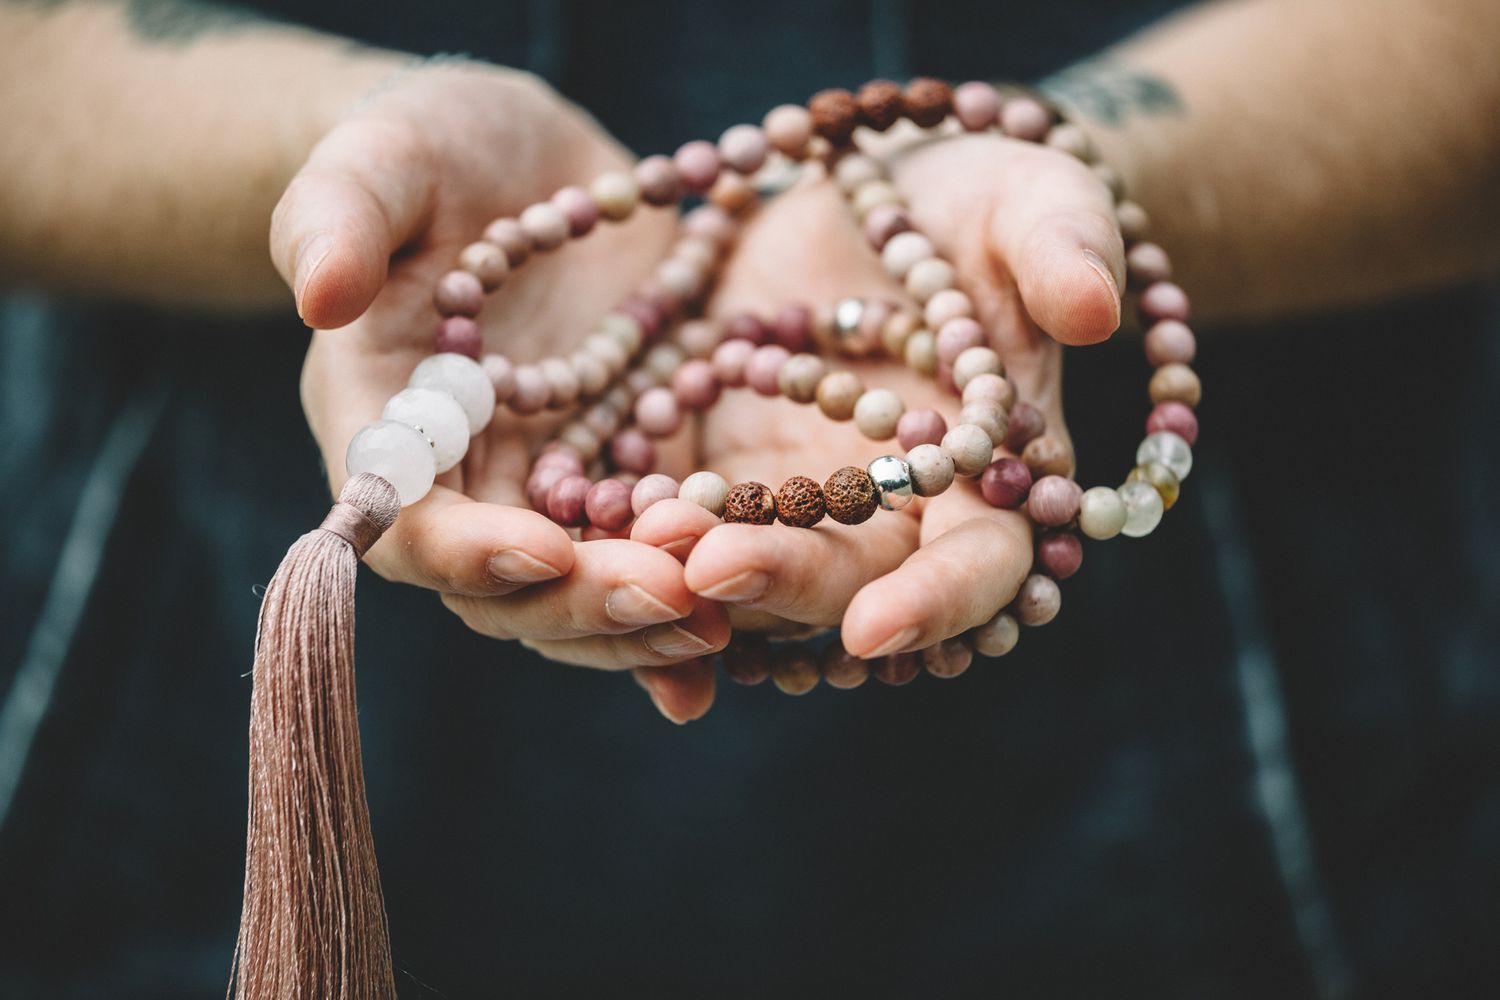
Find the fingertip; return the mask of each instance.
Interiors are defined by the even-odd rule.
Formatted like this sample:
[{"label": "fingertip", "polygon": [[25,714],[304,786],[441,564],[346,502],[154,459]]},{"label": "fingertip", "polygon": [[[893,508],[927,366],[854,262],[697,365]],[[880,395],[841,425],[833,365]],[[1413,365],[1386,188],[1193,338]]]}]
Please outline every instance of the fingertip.
[{"label": "fingertip", "polygon": [[667,719],[678,725],[684,725],[705,715],[712,705],[715,694],[715,677],[711,660],[694,660],[680,664],[664,667],[638,668],[635,673],[638,682],[647,692],[658,711]]},{"label": "fingertip", "polygon": [[367,237],[352,233],[335,235],[320,232],[311,237],[305,251],[299,253],[294,289],[299,314],[309,327],[321,330],[339,329],[358,319],[370,305],[385,282],[388,264],[387,255]]},{"label": "fingertip", "polygon": [[689,501],[677,499],[668,499],[653,504],[637,518],[630,532],[631,540],[656,547],[685,562],[699,540],[721,523],[719,519],[700,506]]},{"label": "fingertip", "polygon": [[1025,264],[1019,279],[1022,301],[1034,321],[1052,338],[1068,346],[1083,346],[1105,341],[1119,328],[1122,308],[1118,281],[1103,257],[1094,249],[1073,244],[1052,246],[1041,250]]}]

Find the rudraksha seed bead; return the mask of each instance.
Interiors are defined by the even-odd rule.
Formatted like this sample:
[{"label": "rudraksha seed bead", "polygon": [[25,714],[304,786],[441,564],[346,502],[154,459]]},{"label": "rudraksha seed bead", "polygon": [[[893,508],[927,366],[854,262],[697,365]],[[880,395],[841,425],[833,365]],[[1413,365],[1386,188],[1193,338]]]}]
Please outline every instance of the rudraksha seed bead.
[{"label": "rudraksha seed bead", "polygon": [[775,497],[776,516],[787,525],[800,528],[810,528],[822,519],[827,510],[822,489],[814,480],[804,476],[793,476],[782,484]]},{"label": "rudraksha seed bead", "polygon": [[848,466],[835,471],[825,482],[823,489],[828,516],[840,523],[850,525],[860,524],[869,519],[878,507],[878,498],[875,485],[865,470],[854,466]]},{"label": "rudraksha seed bead", "polygon": [[748,686],[758,685],[769,678],[771,670],[771,652],[769,644],[763,637],[752,634],[737,634],[723,652],[722,657],[725,673],[734,682]]},{"label": "rudraksha seed bead", "polygon": [[812,653],[799,644],[784,644],[774,655],[771,673],[772,679],[778,689],[787,694],[800,695],[807,693],[816,687],[821,677],[819,663]]},{"label": "rudraksha seed bead", "polygon": [[856,94],[861,123],[878,131],[884,131],[892,126],[902,115],[904,108],[902,88],[896,83],[886,80],[874,80],[862,86]]},{"label": "rudraksha seed bead", "polygon": [[903,95],[903,103],[906,116],[919,127],[928,128],[936,126],[948,116],[952,105],[952,89],[946,82],[931,78],[916,78],[909,83]]},{"label": "rudraksha seed bead", "polygon": [[737,484],[730,488],[725,497],[722,519],[728,523],[741,523],[759,525],[770,525],[776,518],[775,498],[769,487],[759,482],[750,481]]},{"label": "rudraksha seed bead", "polygon": [[997,508],[1006,509],[1018,509],[1026,503],[1032,484],[1032,474],[1023,462],[1013,458],[1004,458],[993,463],[985,469],[980,478],[980,490],[986,501]]},{"label": "rudraksha seed bead", "polygon": [[937,678],[948,679],[956,677],[966,671],[972,662],[974,652],[961,638],[949,638],[923,650],[921,656],[928,673]]},{"label": "rudraksha seed bead", "polygon": [[916,678],[922,668],[921,654],[916,652],[893,653],[884,658],[875,665],[872,672],[879,681],[889,686],[897,687],[906,685]]},{"label": "rudraksha seed bead", "polygon": [[824,648],[821,659],[822,673],[824,680],[832,687],[844,690],[856,688],[863,684],[870,675],[870,663],[847,652],[838,640],[830,643]]},{"label": "rudraksha seed bead", "polygon": [[845,144],[850,138],[861,117],[859,104],[853,94],[846,90],[834,88],[820,91],[811,98],[808,105],[816,132],[836,146]]}]

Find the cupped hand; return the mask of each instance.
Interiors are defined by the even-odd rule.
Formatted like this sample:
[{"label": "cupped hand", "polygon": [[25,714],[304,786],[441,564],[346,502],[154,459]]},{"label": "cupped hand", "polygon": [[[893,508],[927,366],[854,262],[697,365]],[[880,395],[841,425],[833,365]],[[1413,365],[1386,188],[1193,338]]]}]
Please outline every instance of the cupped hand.
[{"label": "cupped hand", "polygon": [[[316,330],[301,378],[304,405],[336,491],[344,478],[344,450],[357,429],[375,418],[432,346],[437,317],[431,302],[435,282],[493,218],[512,215],[570,183],[587,183],[602,172],[629,168],[629,157],[588,118],[529,76],[468,62],[421,68],[399,74],[326,135],[286,191],[273,217],[272,257],[296,296],[299,313]],[[459,466],[442,476],[426,499],[407,508],[366,559],[384,577],[434,589],[469,626],[492,637],[521,639],[569,662],[615,667],[672,663],[719,648],[729,637],[724,612],[687,589],[680,561],[658,547],[622,539],[575,542],[565,530],[523,505],[529,458],[557,422],[545,414],[523,419],[501,409]],[[626,224],[603,223],[583,240],[530,260],[487,300],[480,317],[488,347],[521,362],[571,350],[658,263],[674,231],[671,213],[642,207]]]},{"label": "cupped hand", "polygon": [[[826,519],[813,529],[722,524],[681,500],[657,504],[638,521],[631,537],[686,553],[685,583],[694,593],[728,605],[736,625],[840,626],[847,651],[870,658],[929,646],[984,623],[1012,599],[1032,563],[1032,529],[1024,514],[988,506],[973,483],[961,480],[938,497],[917,501],[900,514],[881,511],[864,525],[844,526]],[[892,178],[907,200],[913,220],[951,263],[1021,396],[1045,414],[1048,430],[1066,439],[1061,410],[1062,344],[1091,344],[1108,338],[1120,323],[1123,246],[1108,190],[1087,167],[1061,151],[987,134],[948,138],[890,151]],[[847,296],[907,301],[865,241],[835,184],[808,182],[770,203],[744,231],[711,308],[719,316],[747,310],[765,315],[794,300],[825,305]],[[732,482],[756,479],[773,487],[796,473],[822,481],[835,469],[899,451],[895,442],[871,443],[849,423],[835,423],[811,407],[738,389],[728,391],[702,423],[703,462]],[[849,362],[867,386],[894,388],[910,409],[931,406],[955,424],[960,402],[896,360]],[[652,675],[653,696],[707,710],[714,691],[702,665]]]}]

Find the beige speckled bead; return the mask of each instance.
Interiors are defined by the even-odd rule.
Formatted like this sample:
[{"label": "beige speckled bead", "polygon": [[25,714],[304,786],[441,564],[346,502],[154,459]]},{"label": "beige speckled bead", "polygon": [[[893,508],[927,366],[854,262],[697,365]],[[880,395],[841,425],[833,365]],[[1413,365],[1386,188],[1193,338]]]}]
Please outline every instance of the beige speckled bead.
[{"label": "beige speckled bead", "polygon": [[890,182],[883,180],[872,180],[862,184],[854,191],[850,203],[857,220],[862,224],[865,218],[873,209],[882,205],[898,205],[902,203],[901,196]]},{"label": "beige speckled bead", "polygon": [[992,459],[994,446],[988,433],[981,427],[974,424],[960,423],[949,429],[942,439],[941,446],[953,460],[955,470],[958,475],[971,476],[980,474]]},{"label": "beige speckled bead", "polygon": [[919,262],[934,256],[935,249],[928,237],[914,230],[895,234],[883,247],[880,253],[882,264],[888,275],[897,280],[903,280],[911,269]]},{"label": "beige speckled bead", "polygon": [[1024,580],[1010,609],[1020,624],[1032,627],[1044,625],[1053,620],[1060,610],[1061,594],[1056,582],[1049,577],[1039,574],[1032,574]]},{"label": "beige speckled bead", "polygon": [[696,504],[715,516],[723,516],[725,499],[729,489],[728,483],[718,474],[707,471],[701,471],[688,476],[681,484],[678,491],[678,497]]},{"label": "beige speckled bead", "polygon": [[530,240],[532,248],[539,251],[550,251],[562,246],[567,240],[570,232],[568,219],[561,209],[549,202],[540,202],[528,206],[518,218],[523,231]]},{"label": "beige speckled bead", "polygon": [[610,373],[604,362],[590,351],[580,350],[570,355],[569,362],[578,381],[580,394],[590,398],[596,396],[607,388],[610,380]]},{"label": "beige speckled bead", "polygon": [[938,291],[926,303],[924,309],[924,323],[929,329],[940,330],[949,321],[960,318],[972,318],[974,314],[973,304],[968,295],[957,289],[950,288]]},{"label": "beige speckled bead", "polygon": [[972,379],[962,391],[962,400],[965,405],[982,400],[991,400],[997,402],[1008,414],[1015,404],[1017,397],[1014,384],[1008,379],[995,376],[982,376]]},{"label": "beige speckled bead", "polygon": [[854,415],[856,404],[865,391],[865,386],[860,378],[851,371],[837,371],[826,374],[818,384],[816,391],[816,399],[822,413],[830,419],[837,421],[850,420]]},{"label": "beige speckled bead", "polygon": [[1021,459],[1031,471],[1035,479],[1050,475],[1067,476],[1072,472],[1072,457],[1070,447],[1059,438],[1051,434],[1044,433],[1028,442],[1022,452]]},{"label": "beige speckled bead", "polygon": [[847,194],[851,194],[863,185],[873,181],[885,179],[885,171],[878,161],[861,153],[852,153],[841,158],[834,169],[835,179],[842,190]]},{"label": "beige speckled bead", "polygon": [[642,367],[652,375],[659,384],[667,382],[686,359],[684,353],[677,345],[670,343],[659,343],[651,348],[643,358]]},{"label": "beige speckled bead", "polygon": [[710,357],[720,341],[719,331],[713,323],[707,320],[695,319],[683,323],[679,329],[678,342],[686,354],[692,358],[706,359]]},{"label": "beige speckled bead", "polygon": [[928,329],[923,328],[914,332],[908,337],[904,352],[904,360],[909,368],[921,375],[932,376],[937,370],[938,360],[935,335]]},{"label": "beige speckled bead", "polygon": [[1152,376],[1149,385],[1149,392],[1152,402],[1158,404],[1168,401],[1177,401],[1194,408],[1201,402],[1202,390],[1201,383],[1196,373],[1187,365],[1179,363],[1169,363],[1158,368]]},{"label": "beige speckled bead", "polygon": [[796,403],[811,403],[816,397],[819,386],[827,371],[827,363],[820,357],[814,354],[800,353],[790,356],[782,366],[778,374],[778,385],[782,394]]},{"label": "beige speckled bead", "polygon": [[598,359],[608,370],[612,378],[623,373],[630,360],[628,354],[616,339],[603,332],[590,335],[585,340],[582,348]]},{"label": "beige speckled bead", "polygon": [[959,353],[953,364],[953,381],[960,391],[966,388],[970,381],[977,376],[987,374],[1003,376],[1004,366],[999,354],[989,347],[970,347]]},{"label": "beige speckled bead", "polygon": [[1122,200],[1115,207],[1116,216],[1122,236],[1127,243],[1133,243],[1147,238],[1150,230],[1149,218],[1144,208],[1134,201]]},{"label": "beige speckled bead", "polygon": [[1001,446],[1007,437],[1009,428],[1008,415],[1003,406],[993,399],[980,398],[964,404],[959,414],[959,423],[972,424],[980,427],[986,431],[995,447]]},{"label": "beige speckled bead", "polygon": [[601,216],[609,221],[621,221],[629,217],[638,205],[640,194],[639,185],[631,174],[617,171],[600,174],[590,185],[590,193],[598,205]]},{"label": "beige speckled bead", "polygon": [[568,424],[556,439],[577,451],[584,461],[593,461],[600,454],[602,443],[597,434],[582,422]]},{"label": "beige speckled bead", "polygon": [[1020,634],[1019,624],[1014,616],[1006,611],[1001,611],[987,622],[971,631],[968,636],[975,650],[982,655],[989,657],[999,657],[1005,655],[1015,648],[1019,640]]},{"label": "beige speckled bead", "polygon": [[928,497],[940,495],[952,484],[956,474],[953,460],[950,454],[940,446],[931,444],[922,444],[912,448],[904,457],[911,471],[913,490],[918,496]]},{"label": "beige speckled bead", "polygon": [[[905,288],[919,303],[925,303],[939,292],[953,288],[956,278],[953,266],[946,261],[936,257],[930,257],[913,264],[906,273]],[[938,328],[929,322],[928,327],[932,329]]]},{"label": "beige speckled bead", "polygon": [[460,268],[472,274],[480,280],[481,285],[486,292],[492,292],[501,286],[510,271],[508,258],[504,250],[492,243],[485,241],[478,241],[467,246],[460,254],[458,262]]},{"label": "beige speckled bead", "polygon": [[737,214],[755,200],[756,192],[750,181],[741,175],[730,171],[723,171],[706,196],[710,202],[732,215]]},{"label": "beige speckled bead", "polygon": [[644,332],[639,321],[625,313],[609,312],[602,318],[599,331],[615,340],[628,355],[633,355],[640,350],[644,340]]},{"label": "beige speckled bead", "polygon": [[1180,497],[1180,481],[1173,471],[1163,463],[1156,462],[1136,466],[1128,475],[1125,482],[1144,482],[1156,489],[1162,500],[1164,510],[1170,510]]},{"label": "beige speckled bead", "polygon": [[1111,488],[1101,486],[1088,489],[1080,497],[1078,518],[1079,530],[1088,537],[1097,540],[1106,540],[1117,536],[1125,525],[1127,510],[1117,491]]},{"label": "beige speckled bead", "polygon": [[882,345],[889,356],[893,358],[904,358],[905,347],[911,335],[921,328],[921,319],[918,314],[902,310],[894,313],[882,327],[881,336]]},{"label": "beige speckled bead", "polygon": [[872,440],[879,441],[887,440],[894,436],[897,424],[905,409],[903,402],[894,391],[884,388],[866,390],[855,403],[854,420],[861,433]]},{"label": "beige speckled bead", "polygon": [[573,367],[565,359],[550,357],[539,362],[538,367],[547,383],[550,393],[548,406],[552,408],[560,408],[570,405],[577,399],[580,389],[580,381]]}]

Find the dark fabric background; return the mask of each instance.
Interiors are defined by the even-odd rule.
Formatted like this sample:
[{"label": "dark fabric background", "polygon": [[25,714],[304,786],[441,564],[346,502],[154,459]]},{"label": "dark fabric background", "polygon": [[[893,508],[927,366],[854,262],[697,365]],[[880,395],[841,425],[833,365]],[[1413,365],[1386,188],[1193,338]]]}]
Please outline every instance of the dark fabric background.
[{"label": "dark fabric background", "polygon": [[[1500,910],[1499,539],[1491,508],[1500,487],[1500,344],[1493,295],[1475,290],[1258,330],[1216,331],[1203,344],[1205,442],[1182,503],[1149,540],[1091,544],[1058,622],[958,680],[787,697],[725,684],[710,716],[681,730],[662,722],[627,677],[561,668],[467,633],[429,594],[361,575],[359,657],[365,759],[404,996],[952,996],[1216,998],[1474,996],[1495,979]],[[67,643],[44,722],[19,767],[19,787],[0,833],[0,997],[181,999],[214,995],[226,983],[240,897],[249,657],[260,582],[328,501],[295,394],[303,338],[294,323],[214,320],[12,299],[0,314],[0,699],[38,641]],[[467,4],[380,5],[348,1],[259,6],[315,26],[415,52],[460,51],[541,71],[640,152],[665,150],[826,86],[883,74],[1034,78],[1094,51],[1173,5],[1082,3]],[[1138,437],[1145,369],[1133,343],[1070,354],[1067,392],[1085,481],[1113,481]],[[76,632],[37,638],[60,556],[101,484],[119,487],[97,574],[60,580],[88,598]]]}]

